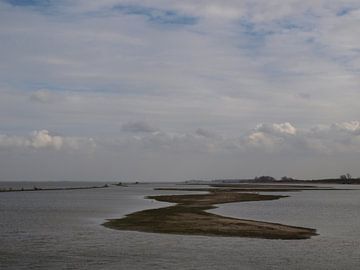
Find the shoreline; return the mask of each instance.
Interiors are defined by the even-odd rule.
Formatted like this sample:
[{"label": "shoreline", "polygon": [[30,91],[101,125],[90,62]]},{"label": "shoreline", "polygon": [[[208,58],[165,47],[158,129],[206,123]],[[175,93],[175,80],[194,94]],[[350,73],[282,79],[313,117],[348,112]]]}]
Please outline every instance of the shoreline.
[{"label": "shoreline", "polygon": [[93,189],[108,188],[109,186],[110,185],[106,184],[102,186],[78,187],[63,187],[55,188],[57,187],[51,188],[42,188],[38,187],[30,188],[10,189],[0,189],[0,193],[17,192],[26,192],[45,191],[54,191],[61,190],[65,191],[72,190],[84,190]]},{"label": "shoreline", "polygon": [[[207,191],[210,193],[204,194],[170,195],[147,196],[147,198],[163,202],[176,203],[176,205],[161,208],[145,210],[132,213],[120,219],[110,219],[101,225],[112,229],[156,233],[187,235],[219,236],[226,237],[246,237],[268,239],[278,239],[287,240],[308,239],[317,234],[315,229],[286,225],[275,223],[234,218],[213,214],[205,211],[211,209],[218,208],[214,205],[220,204],[238,202],[277,200],[289,196],[275,195],[264,195],[253,192],[263,191],[255,188],[247,189],[245,194],[241,189],[240,191],[233,188],[227,189],[219,189],[214,188],[206,190],[202,189],[197,191]],[[293,187],[289,187],[288,189],[285,188],[280,191],[295,191]],[[297,192],[306,189],[306,187],[295,188]],[[266,191],[274,191],[270,189]]]}]

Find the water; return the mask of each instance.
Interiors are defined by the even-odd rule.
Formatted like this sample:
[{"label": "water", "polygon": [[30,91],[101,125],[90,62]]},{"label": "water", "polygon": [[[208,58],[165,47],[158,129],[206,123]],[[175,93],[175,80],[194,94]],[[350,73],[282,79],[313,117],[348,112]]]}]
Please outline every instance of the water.
[{"label": "water", "polygon": [[[44,191],[0,193],[0,269],[358,269],[360,262],[360,234],[358,230],[360,223],[360,191],[355,190],[345,191],[310,191],[283,193],[292,196],[277,201],[237,203],[223,205],[212,211],[223,215],[316,228],[320,235],[308,240],[270,240],[243,238],[170,235],[112,230],[100,225],[107,219],[119,217],[138,210],[162,207],[170,204],[144,199],[145,195],[164,194],[180,194],[184,192],[166,191],[154,191],[153,187],[165,185],[141,184],[127,187],[113,187],[102,189],[59,191]],[[80,183],[58,183],[54,186],[85,186]],[[42,183],[37,186],[45,187]]]}]

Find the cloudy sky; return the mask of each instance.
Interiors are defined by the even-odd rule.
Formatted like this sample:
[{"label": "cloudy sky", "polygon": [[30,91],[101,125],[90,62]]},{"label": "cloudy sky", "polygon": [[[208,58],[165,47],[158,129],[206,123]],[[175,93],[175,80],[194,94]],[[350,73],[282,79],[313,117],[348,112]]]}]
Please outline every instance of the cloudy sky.
[{"label": "cloudy sky", "polygon": [[230,178],[245,178],[263,175],[315,178],[338,176],[344,173],[360,176],[359,160],[360,156],[360,2],[356,0],[229,0],[225,1],[201,0],[170,1],[166,0],[141,1],[103,0],[0,0],[0,180],[102,180],[143,181]]}]

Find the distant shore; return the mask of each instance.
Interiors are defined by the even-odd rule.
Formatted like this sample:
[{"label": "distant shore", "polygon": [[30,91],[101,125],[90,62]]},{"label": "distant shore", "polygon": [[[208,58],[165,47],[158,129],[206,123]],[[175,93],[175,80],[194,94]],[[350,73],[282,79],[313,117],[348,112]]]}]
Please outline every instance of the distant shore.
[{"label": "distant shore", "polygon": [[45,188],[38,187],[28,188],[15,188],[17,189],[11,188],[0,188],[0,192],[24,192],[43,191],[48,191],[63,190],[67,191],[68,190],[79,190],[92,189],[107,188],[110,186],[107,184],[105,184],[101,186],[95,186],[77,187],[63,187]]},{"label": "distant shore", "polygon": [[207,185],[230,184],[302,184],[306,185],[321,184],[341,184],[345,185],[349,184],[356,185],[360,185],[360,178],[351,178],[341,179],[337,178],[315,179],[294,179],[292,178],[278,179],[268,176],[264,176],[253,179],[226,179],[204,180],[188,180],[183,183],[190,185]]},{"label": "distant shore", "polygon": [[[292,186],[282,187],[281,190],[277,187],[263,185],[259,187],[244,188],[224,187],[219,188],[199,189],[196,191],[208,191],[208,194],[174,195],[149,196],[148,198],[163,202],[176,203],[176,205],[163,208],[146,210],[130,214],[123,218],[109,220],[102,225],[113,229],[160,233],[197,235],[218,236],[230,236],[259,238],[270,239],[307,239],[318,234],[315,229],[284,225],[275,223],[250,220],[239,219],[221,216],[206,212],[208,210],[216,208],[215,204],[222,204],[226,203],[258,201],[275,200],[283,198],[288,196],[274,195],[263,195],[256,193],[261,191],[300,191],[306,189],[318,189],[315,187],[309,186]],[[195,191],[196,189],[176,189],[179,190],[188,190]]]}]

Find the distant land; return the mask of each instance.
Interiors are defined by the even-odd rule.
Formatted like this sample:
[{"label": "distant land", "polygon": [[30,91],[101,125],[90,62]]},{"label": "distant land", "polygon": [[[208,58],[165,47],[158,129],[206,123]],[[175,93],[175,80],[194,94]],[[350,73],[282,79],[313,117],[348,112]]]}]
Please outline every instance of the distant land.
[{"label": "distant land", "polygon": [[312,183],[321,184],[360,184],[360,178],[353,178],[348,174],[344,174],[346,175],[342,175],[338,178],[311,179],[297,179],[290,177],[285,176],[280,179],[277,179],[271,176],[264,176],[256,177],[252,179],[225,179],[203,180],[199,180],[193,179],[184,182],[187,184],[228,184],[235,183],[233,184],[240,183],[270,183],[277,184],[275,183],[288,184],[308,184]]},{"label": "distant land", "polygon": [[[229,179],[216,179],[210,180],[194,179],[188,180],[181,182],[176,182],[177,184],[196,185],[209,185],[213,187],[220,187],[231,184],[235,185],[240,184],[307,184],[305,185],[314,184],[345,184],[360,185],[360,178],[354,178],[349,174],[344,174],[337,178],[311,179],[297,179],[290,177],[285,176],[279,179],[277,179],[271,176],[264,176],[256,177],[252,179],[243,179],[239,178]],[[129,185],[146,184],[152,183],[144,181],[143,182],[135,181],[123,181],[125,182],[120,182],[101,185],[94,186],[64,187],[56,187],[44,188],[37,186],[30,188],[24,188],[0,187],[0,192],[13,192],[36,191],[44,191],[65,190],[88,189],[106,188],[110,186],[128,187]],[[167,183],[165,182],[157,182],[160,183]]]},{"label": "distant land", "polygon": [[43,188],[35,186],[32,188],[20,188],[16,189],[12,188],[0,188],[0,192],[22,192],[41,191],[48,191],[65,190],[63,191],[72,190],[81,190],[92,189],[107,188],[110,186],[107,184],[105,184],[101,186],[91,186],[73,187],[59,187],[47,188]]}]

